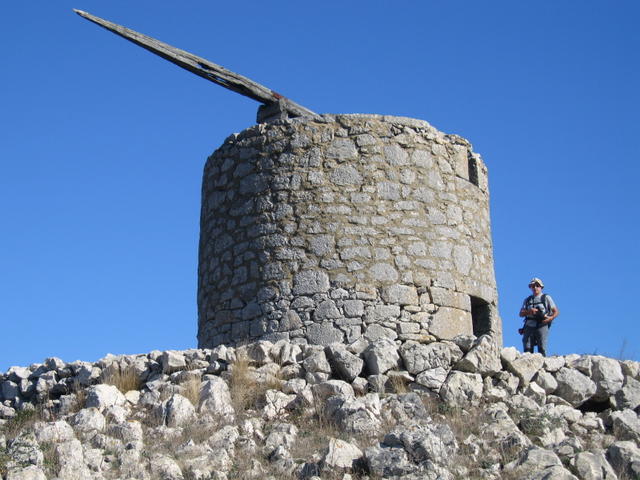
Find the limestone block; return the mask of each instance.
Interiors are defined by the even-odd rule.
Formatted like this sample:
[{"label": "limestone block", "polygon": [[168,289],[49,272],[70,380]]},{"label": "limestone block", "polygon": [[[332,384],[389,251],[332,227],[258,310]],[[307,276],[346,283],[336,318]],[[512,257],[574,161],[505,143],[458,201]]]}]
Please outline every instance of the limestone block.
[{"label": "limestone block", "polygon": [[94,407],[82,409],[71,418],[71,423],[76,430],[83,432],[88,432],[95,431],[100,432],[105,429],[106,423],[105,418],[99,410]]},{"label": "limestone block", "polygon": [[406,341],[400,348],[400,353],[406,369],[410,374],[415,375],[424,371],[441,367],[447,370],[456,362],[462,358],[462,352],[458,346],[450,342],[434,342],[426,345],[411,341]]},{"label": "limestone block", "polygon": [[[507,369],[519,377],[523,385],[527,385],[538,371],[541,369],[544,363],[544,358],[546,358],[539,354],[526,353],[510,361],[505,361]],[[504,355],[502,356],[503,360],[505,360]]]},{"label": "limestone block", "polygon": [[56,443],[70,441],[76,439],[72,428],[65,420],[59,420],[54,422],[37,422],[34,426],[34,430],[38,443]]},{"label": "limestone block", "polygon": [[414,286],[400,285],[391,285],[383,288],[381,294],[383,301],[393,304],[406,305],[419,305],[419,300],[417,290]]},{"label": "limestone block", "polygon": [[501,371],[502,367],[500,358],[499,348],[492,336],[486,335],[479,337],[469,352],[456,364],[455,368],[458,370],[473,373],[478,373],[484,376],[496,374]]},{"label": "limestone block", "polygon": [[341,343],[344,339],[344,333],[339,329],[334,327],[332,323],[327,322],[322,324],[313,324],[307,327],[306,332],[306,336],[310,344],[326,346],[337,342]]},{"label": "limestone block", "polygon": [[398,477],[405,476],[417,471],[418,467],[414,463],[409,460],[408,455],[404,448],[384,448],[380,446],[372,446],[365,449],[365,457],[368,471],[372,474],[380,478]]},{"label": "limestone block", "polygon": [[632,441],[617,441],[612,444],[609,447],[606,454],[607,458],[614,469],[622,475],[626,475],[630,478],[640,478],[640,448]]},{"label": "limestone block", "polygon": [[266,439],[264,451],[265,455],[273,462],[275,458],[281,457],[284,458],[289,457],[288,451],[294,446],[298,431],[297,427],[295,425],[286,423],[278,423],[273,428]]},{"label": "limestone block", "polygon": [[634,410],[640,406],[640,382],[629,376],[627,376],[623,387],[617,391],[613,399],[614,402],[617,409],[624,409],[626,408]]},{"label": "limestone block", "polygon": [[452,371],[447,378],[440,390],[440,395],[444,402],[448,404],[457,406],[474,405],[478,405],[482,397],[483,387],[483,383],[481,375],[475,373],[471,373]]},{"label": "limestone block", "polygon": [[186,360],[182,352],[172,351],[166,351],[161,355],[160,361],[164,373],[172,373],[179,370],[185,369],[187,365]]},{"label": "limestone block", "polygon": [[55,450],[60,468],[58,477],[65,480],[82,480],[90,478],[91,474],[85,463],[82,445],[79,440],[71,440],[57,445]]},{"label": "limestone block", "polygon": [[200,393],[200,403],[198,409],[200,413],[210,413],[214,415],[229,418],[233,417],[234,411],[231,401],[230,391],[226,382],[219,377],[210,375],[205,377],[207,379],[201,384]]},{"label": "limestone block", "polygon": [[293,293],[296,295],[306,295],[327,292],[329,289],[329,280],[328,276],[325,272],[313,270],[306,270],[295,275],[293,283]]},{"label": "limestone block", "polygon": [[335,303],[333,300],[326,300],[321,302],[320,302],[314,312],[314,321],[321,323],[326,320],[337,319],[342,317],[342,316]]},{"label": "limestone block", "polygon": [[396,331],[376,323],[367,326],[364,336],[368,341],[372,342],[377,340],[381,338],[386,338],[394,340],[398,337]]},{"label": "limestone block", "polygon": [[587,376],[575,369],[563,367],[556,374],[556,381],[559,384],[554,394],[566,400],[573,406],[579,406],[594,395],[597,389],[596,384]]},{"label": "limestone block", "polygon": [[6,480],[47,480],[46,476],[42,469],[38,466],[34,465],[30,465],[25,467],[11,470],[7,473]]},{"label": "limestone block", "polygon": [[425,370],[416,376],[416,383],[424,386],[434,391],[438,392],[448,376],[449,370],[443,367],[438,367],[434,368]]},{"label": "limestone block", "polygon": [[540,370],[535,376],[533,380],[539,386],[544,390],[546,394],[554,393],[557,388],[558,384],[554,376],[550,373],[544,370]]},{"label": "limestone block", "polygon": [[549,372],[554,373],[561,369],[561,368],[565,366],[565,358],[560,356],[552,356],[550,357],[545,357],[544,362],[544,369]]},{"label": "limestone block", "polygon": [[465,245],[457,245],[453,247],[453,259],[455,267],[459,274],[464,275],[468,275],[472,266],[473,262],[473,256],[471,251],[469,247]]},{"label": "limestone block", "polygon": [[400,357],[398,353],[397,347],[392,340],[385,338],[380,338],[369,345],[363,354],[366,364],[366,369],[372,374],[383,374],[390,370],[399,366],[400,361]]},{"label": "limestone block", "polygon": [[634,410],[626,409],[622,411],[615,411],[611,413],[611,419],[613,431],[616,437],[621,440],[632,440],[639,444],[640,444],[640,420]]},{"label": "limestone block", "polygon": [[448,307],[440,307],[436,313],[434,314],[429,326],[429,332],[438,338],[443,339],[451,339],[460,334],[472,334],[473,330],[471,314],[470,312]]},{"label": "limestone block", "polygon": [[316,401],[322,404],[326,399],[335,395],[340,395],[344,397],[354,397],[355,393],[352,386],[347,382],[339,380],[329,380],[324,382],[316,384],[311,387],[311,390]]},{"label": "limestone block", "polygon": [[322,458],[322,466],[330,470],[341,469],[351,469],[355,466],[356,462],[363,457],[363,452],[355,445],[340,439],[334,438],[330,438],[328,446]]},{"label": "limestone block", "polygon": [[343,305],[344,313],[346,317],[362,317],[364,314],[364,302],[361,300],[344,300]]},{"label": "limestone block", "polygon": [[326,348],[326,352],[333,371],[338,376],[348,382],[352,382],[362,371],[365,362],[359,357],[349,352],[344,345],[336,344],[332,344]]},{"label": "limestone block", "polygon": [[169,456],[157,453],[151,454],[150,463],[151,473],[158,478],[162,478],[164,480],[183,480],[183,474],[177,462]]},{"label": "limestone block", "polygon": [[118,405],[123,405],[127,402],[124,396],[118,389],[118,388],[112,385],[99,384],[88,388],[87,391],[87,396],[85,404],[86,408],[94,407],[102,411],[110,407]]},{"label": "limestone block", "polygon": [[395,305],[378,305],[374,307],[367,310],[365,317],[365,321],[368,323],[377,323],[386,321],[392,319],[399,318],[401,310],[399,306]]},{"label": "limestone block", "polygon": [[328,374],[331,373],[331,367],[329,362],[324,351],[323,350],[319,350],[306,357],[303,362],[303,366],[306,372],[311,373],[324,373]]},{"label": "limestone block", "polygon": [[196,413],[195,408],[188,399],[179,394],[174,394],[169,399],[162,403],[160,411],[161,417],[166,425],[170,427],[181,427],[191,423]]},{"label": "limestone block", "polygon": [[596,384],[597,389],[593,399],[598,400],[606,400],[611,396],[615,395],[616,392],[622,388],[624,379],[621,367],[620,362],[614,359],[600,356],[596,356],[592,358],[592,371],[591,378]]},{"label": "limestone block", "polygon": [[347,164],[348,165],[342,165],[331,171],[329,175],[330,181],[336,185],[343,186],[357,185],[361,184],[363,180],[361,175],[355,167]]}]

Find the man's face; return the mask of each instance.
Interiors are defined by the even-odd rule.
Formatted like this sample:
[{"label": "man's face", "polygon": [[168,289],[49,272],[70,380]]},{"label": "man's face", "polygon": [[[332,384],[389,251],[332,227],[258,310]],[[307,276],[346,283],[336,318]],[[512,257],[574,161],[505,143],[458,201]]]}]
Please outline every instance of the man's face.
[{"label": "man's face", "polygon": [[530,284],[529,287],[532,291],[533,295],[536,296],[540,295],[542,288],[538,283],[532,283],[534,284]]}]

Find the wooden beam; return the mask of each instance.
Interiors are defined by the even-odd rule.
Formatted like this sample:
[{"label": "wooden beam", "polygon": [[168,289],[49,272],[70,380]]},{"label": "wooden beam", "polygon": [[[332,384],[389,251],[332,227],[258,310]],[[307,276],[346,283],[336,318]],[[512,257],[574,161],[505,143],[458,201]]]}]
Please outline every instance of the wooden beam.
[{"label": "wooden beam", "polygon": [[277,103],[284,104],[284,107],[291,117],[308,116],[316,116],[314,112],[262,85],[212,62],[183,50],[179,49],[153,38],[80,10],[73,9],[78,15],[112,32],[197,75],[233,91],[267,105]]}]

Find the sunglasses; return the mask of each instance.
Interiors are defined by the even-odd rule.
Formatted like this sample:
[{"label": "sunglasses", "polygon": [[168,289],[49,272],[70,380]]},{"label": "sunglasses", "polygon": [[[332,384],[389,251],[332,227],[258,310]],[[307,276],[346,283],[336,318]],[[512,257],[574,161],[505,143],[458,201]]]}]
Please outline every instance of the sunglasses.
[{"label": "sunglasses", "polygon": [[538,284],[531,284],[530,283],[529,288],[540,287],[542,287]]}]

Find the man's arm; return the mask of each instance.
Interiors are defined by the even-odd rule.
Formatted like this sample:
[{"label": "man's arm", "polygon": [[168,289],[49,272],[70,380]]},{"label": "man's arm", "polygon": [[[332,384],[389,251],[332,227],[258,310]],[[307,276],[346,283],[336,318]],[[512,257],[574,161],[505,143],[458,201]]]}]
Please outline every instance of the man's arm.
[{"label": "man's arm", "polygon": [[559,311],[557,307],[553,306],[555,307],[551,307],[551,314],[546,316],[544,320],[542,320],[542,324],[549,324],[559,315]]},{"label": "man's arm", "polygon": [[527,309],[523,307],[520,311],[519,314],[520,317],[524,317],[532,315],[534,315],[534,310],[537,311],[537,309]]}]

